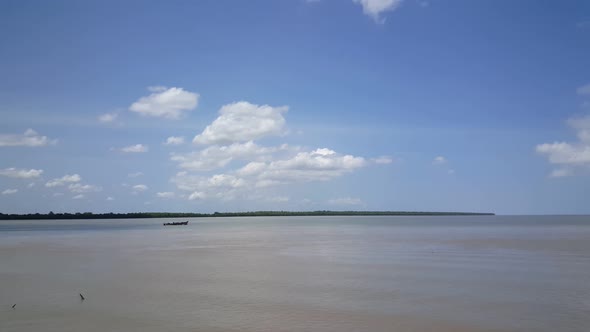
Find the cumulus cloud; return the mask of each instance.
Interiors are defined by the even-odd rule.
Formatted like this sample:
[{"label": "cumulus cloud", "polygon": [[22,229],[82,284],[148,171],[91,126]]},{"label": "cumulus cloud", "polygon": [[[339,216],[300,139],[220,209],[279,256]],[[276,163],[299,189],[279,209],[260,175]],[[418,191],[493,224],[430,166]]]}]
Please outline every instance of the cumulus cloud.
[{"label": "cumulus cloud", "polygon": [[23,134],[0,134],[0,147],[14,147],[18,146],[35,147],[40,147],[45,146],[50,144],[54,144],[58,141],[50,139],[46,136],[42,136],[38,134],[35,130],[31,129],[27,129]]},{"label": "cumulus cloud", "polygon": [[142,192],[147,190],[148,188],[149,187],[143,184],[137,184],[139,185],[135,185],[131,188],[133,188],[134,192]]},{"label": "cumulus cloud", "polygon": [[43,170],[39,169],[28,169],[30,170],[24,169],[10,168],[6,168],[4,169],[0,169],[0,175],[9,177],[14,178],[20,178],[24,179],[35,178],[40,177],[43,172]]},{"label": "cumulus cloud", "polygon": [[72,197],[72,199],[81,199],[85,198],[85,195],[81,194],[79,194],[77,195]]},{"label": "cumulus cloud", "polygon": [[574,142],[560,142],[546,143],[537,145],[535,149],[538,153],[546,156],[550,163],[560,165],[559,169],[554,170],[551,174],[552,177],[562,177],[574,174],[574,168],[586,168],[590,167],[590,116],[585,117],[569,119],[567,124],[576,131],[578,140]]},{"label": "cumulus cloud", "polygon": [[192,192],[188,199],[193,200],[203,199],[212,197],[224,200],[230,200],[235,198],[238,194],[243,193],[241,190],[245,189],[247,184],[245,180],[234,175],[230,174],[217,174],[210,177],[206,177],[190,175],[184,173],[180,173],[171,180],[176,184],[179,189]]},{"label": "cumulus cloud", "polygon": [[166,141],[165,140],[164,145],[180,145],[185,143],[185,139],[184,137],[180,137],[170,136],[172,137],[168,137]]},{"label": "cumulus cloud", "polygon": [[364,158],[350,155],[341,155],[329,149],[323,148],[308,152],[300,152],[291,157],[272,161],[252,161],[234,172],[218,174],[209,177],[205,176],[190,175],[186,172],[180,172],[170,180],[181,190],[189,191],[194,194],[192,199],[216,198],[223,199],[232,199],[236,197],[244,197],[251,196],[253,190],[266,188],[283,184],[316,181],[326,181],[346,174],[368,164]]},{"label": "cumulus cloud", "polygon": [[198,104],[199,94],[187,91],[181,88],[174,87],[170,88],[162,87],[150,87],[149,89],[152,93],[148,96],[142,97],[131,105],[129,108],[130,111],[138,113],[145,116],[160,117],[170,119],[179,119],[184,113],[195,109]]},{"label": "cumulus cloud", "polygon": [[68,186],[67,188],[73,193],[82,193],[97,192],[102,190],[102,188],[98,186],[87,184],[83,184],[79,183],[81,179],[80,175],[76,174],[66,175],[60,178],[57,178],[49,181],[44,185],[47,187],[56,187],[63,186],[67,184]]},{"label": "cumulus cloud", "polygon": [[585,165],[590,164],[590,146],[574,143],[572,144],[564,142],[555,142],[553,143],[547,143],[541,144],[536,147],[536,151],[539,153],[544,154],[548,157],[550,163],[558,164],[577,165]]},{"label": "cumulus cloud", "polygon": [[148,146],[141,144],[137,144],[133,145],[121,148],[120,151],[126,153],[141,153],[148,152],[149,149]]},{"label": "cumulus cloud", "polygon": [[361,5],[363,9],[364,14],[370,16],[377,23],[381,24],[385,22],[385,19],[381,17],[381,14],[387,11],[392,11],[398,8],[404,0],[353,0],[353,2]]},{"label": "cumulus cloud", "polygon": [[105,113],[107,114],[103,114],[98,117],[99,122],[104,123],[111,123],[117,119],[118,115],[117,113]]},{"label": "cumulus cloud", "polygon": [[7,189],[1,192],[2,195],[9,195],[14,194],[18,192],[18,189]]},{"label": "cumulus cloud", "polygon": [[587,84],[578,88],[577,89],[577,94],[582,95],[590,95],[590,84]]},{"label": "cumulus cloud", "polygon": [[194,137],[193,143],[204,144],[230,144],[236,142],[244,142],[261,138],[267,136],[276,135],[280,135],[284,133],[285,120],[282,114],[288,111],[288,106],[272,107],[268,105],[258,105],[243,101],[222,106],[219,112],[219,117],[206,127],[202,133]]},{"label": "cumulus cloud", "polygon": [[172,155],[171,160],[179,162],[179,167],[193,171],[205,171],[212,170],[226,166],[233,160],[249,160],[262,158],[276,151],[288,149],[288,145],[284,145],[278,148],[272,148],[262,147],[251,141],[244,143],[236,143],[226,146],[220,146],[214,145],[200,151],[186,154],[178,154]]},{"label": "cumulus cloud", "polygon": [[260,185],[269,183],[268,180],[277,182],[294,181],[326,181],[365,166],[366,162],[364,158],[350,155],[341,155],[332,150],[326,148],[322,148],[309,152],[300,152],[292,158],[288,159],[273,161],[268,163],[251,165],[247,165],[239,171],[243,172],[250,171],[252,176],[256,175],[261,182],[257,183]]},{"label": "cumulus cloud", "polygon": [[447,161],[448,160],[444,157],[442,156],[438,156],[434,158],[432,163],[435,165],[441,165],[446,163]]},{"label": "cumulus cloud", "polygon": [[175,193],[173,192],[159,192],[155,195],[159,198],[173,198],[175,195]]},{"label": "cumulus cloud", "polygon": [[114,198],[110,196],[105,199],[108,201],[113,201],[114,199]]},{"label": "cumulus cloud", "polygon": [[357,198],[345,197],[341,198],[330,199],[328,202],[329,204],[336,205],[355,205],[359,206],[364,204],[361,199]]},{"label": "cumulus cloud", "polygon": [[81,181],[81,177],[77,174],[72,174],[74,175],[66,175],[60,178],[57,178],[49,181],[44,185],[47,187],[51,187],[62,186],[68,183],[75,183]]}]

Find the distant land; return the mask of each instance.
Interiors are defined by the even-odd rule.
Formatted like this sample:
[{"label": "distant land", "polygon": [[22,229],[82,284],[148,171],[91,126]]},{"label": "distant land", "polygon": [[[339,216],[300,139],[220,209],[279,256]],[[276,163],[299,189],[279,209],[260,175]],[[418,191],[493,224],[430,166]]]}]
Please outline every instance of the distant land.
[{"label": "distant land", "polygon": [[454,212],[423,212],[401,211],[335,211],[321,210],[319,211],[263,211],[241,212],[189,213],[161,212],[114,213],[93,213],[89,212],[79,213],[56,213],[50,212],[46,214],[35,213],[33,214],[6,214],[0,213],[0,220],[21,220],[44,219],[122,219],[145,218],[183,218],[206,217],[246,217],[255,216],[259,217],[268,216],[462,216],[485,215],[496,215],[492,213]]}]

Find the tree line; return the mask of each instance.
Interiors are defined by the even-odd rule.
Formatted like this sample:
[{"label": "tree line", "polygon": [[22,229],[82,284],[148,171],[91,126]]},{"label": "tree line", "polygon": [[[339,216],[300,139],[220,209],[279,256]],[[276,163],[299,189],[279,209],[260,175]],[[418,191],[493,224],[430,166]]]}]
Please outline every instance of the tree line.
[{"label": "tree line", "polygon": [[207,217],[247,217],[270,216],[440,216],[485,215],[495,215],[491,213],[455,212],[428,212],[406,211],[340,211],[320,210],[318,211],[261,211],[239,212],[190,213],[160,212],[102,213],[83,212],[71,213],[55,213],[51,211],[45,214],[40,213],[22,214],[8,214],[0,213],[0,220],[52,219],[125,219],[148,218],[184,218]]}]

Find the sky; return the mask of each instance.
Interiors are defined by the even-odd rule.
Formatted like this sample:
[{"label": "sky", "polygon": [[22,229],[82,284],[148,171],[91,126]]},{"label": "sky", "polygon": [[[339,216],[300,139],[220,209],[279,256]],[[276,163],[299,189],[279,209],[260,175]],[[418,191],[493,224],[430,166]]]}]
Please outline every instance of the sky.
[{"label": "sky", "polygon": [[590,1],[431,0],[63,1],[0,1],[0,213],[171,211],[196,212],[274,210],[373,210],[494,212],[500,214],[590,214]]}]

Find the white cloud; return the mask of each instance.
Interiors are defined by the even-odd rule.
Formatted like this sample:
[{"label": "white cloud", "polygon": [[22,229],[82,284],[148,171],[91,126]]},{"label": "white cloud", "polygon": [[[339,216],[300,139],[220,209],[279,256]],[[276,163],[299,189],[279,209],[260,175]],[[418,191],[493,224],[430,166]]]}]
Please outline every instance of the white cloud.
[{"label": "white cloud", "polygon": [[5,169],[0,169],[0,175],[9,177],[14,178],[21,178],[26,179],[39,177],[43,172],[43,170],[39,169],[28,169],[30,170],[22,169],[11,168],[7,168]]},{"label": "white cloud", "polygon": [[129,172],[128,177],[133,178],[138,177],[144,175],[144,173],[142,172],[133,172],[135,173],[130,173]]},{"label": "white cloud", "polygon": [[30,182],[27,186],[27,188],[32,188],[37,184],[33,182],[31,184]]},{"label": "white cloud", "polygon": [[72,199],[81,199],[85,198],[85,195],[81,194],[79,194],[77,195],[72,197]]},{"label": "white cloud", "polygon": [[193,143],[204,144],[224,144],[238,142],[244,142],[261,138],[267,136],[284,134],[283,129],[285,124],[285,120],[282,114],[288,111],[288,106],[277,107],[273,107],[266,105],[261,106],[242,101],[223,106],[219,111],[219,117],[212,124],[208,125],[202,133],[194,137]]},{"label": "white cloud", "polygon": [[105,199],[108,201],[113,201],[114,199],[114,198],[110,196]]},{"label": "white cloud", "polygon": [[149,89],[152,93],[148,96],[142,97],[130,106],[129,110],[145,116],[159,117],[171,119],[178,119],[186,112],[195,109],[198,104],[199,94],[187,91],[181,88],[171,87],[173,88],[159,87],[150,87]]},{"label": "white cloud", "polygon": [[264,162],[250,162],[238,170],[237,169],[237,174],[241,175],[242,176],[247,176],[256,175],[261,173],[267,168],[267,164]]},{"label": "white cloud", "polygon": [[251,197],[254,190],[262,189],[283,184],[316,181],[326,181],[341,176],[367,164],[364,158],[347,155],[341,155],[331,150],[323,148],[310,152],[300,152],[291,158],[281,159],[273,161],[254,161],[233,172],[225,174],[217,174],[209,177],[190,175],[186,172],[180,172],[170,180],[177,185],[178,189],[195,193],[193,199],[215,198],[224,199],[232,199],[236,197]]},{"label": "white cloud", "polygon": [[447,161],[448,160],[444,157],[442,156],[438,156],[434,158],[432,163],[436,165],[441,165],[446,163]]},{"label": "white cloud", "polygon": [[53,193],[52,196],[55,197],[59,197],[64,195],[63,193],[57,192],[55,193]]},{"label": "white cloud", "polygon": [[173,192],[159,192],[155,195],[159,198],[173,198],[175,195],[175,193]]},{"label": "white cloud", "polygon": [[165,145],[180,145],[185,143],[185,138],[183,137],[179,137],[171,136],[170,138],[169,136],[164,144]]},{"label": "white cloud", "polygon": [[121,148],[121,152],[128,153],[143,153],[148,151],[149,150],[148,146],[141,144],[137,144],[133,145]]},{"label": "white cloud", "polygon": [[8,146],[12,147],[17,146],[38,147],[45,146],[51,144],[55,144],[58,140],[52,140],[45,136],[40,136],[37,132],[32,129],[28,129],[22,134],[0,134],[0,147],[4,147]]},{"label": "white cloud", "polygon": [[82,193],[97,192],[102,190],[102,188],[98,186],[78,183],[82,180],[81,179],[80,175],[76,174],[66,175],[60,178],[57,178],[49,181],[44,185],[47,187],[54,187],[63,186],[68,184],[68,189],[73,193]]},{"label": "white cloud", "polygon": [[577,89],[577,94],[582,95],[590,95],[590,84],[587,84],[578,88]]},{"label": "white cloud", "polygon": [[364,205],[364,204],[361,199],[357,198],[345,197],[341,198],[338,198],[332,199],[328,201],[329,204],[338,205]]},{"label": "white cloud", "polygon": [[279,148],[269,148],[260,146],[250,141],[245,143],[236,143],[226,146],[211,146],[200,151],[186,154],[178,154],[172,155],[171,160],[179,162],[179,167],[189,170],[196,171],[206,171],[224,167],[233,160],[249,160],[263,158],[276,151],[288,149],[288,145],[284,145]]},{"label": "white cloud", "polygon": [[102,190],[102,188],[98,186],[86,184],[87,185],[83,185],[79,183],[69,184],[68,188],[71,192],[78,193],[80,193],[97,192]]},{"label": "white cloud", "polygon": [[9,195],[14,194],[18,192],[18,189],[7,189],[1,192],[2,195]]},{"label": "white cloud", "polygon": [[376,158],[374,158],[370,160],[377,164],[390,164],[394,161],[393,160],[391,157],[385,156],[381,156]]},{"label": "white cloud", "polygon": [[375,23],[384,23],[385,19],[380,16],[383,13],[387,11],[392,11],[398,8],[404,0],[353,0],[353,2],[361,5],[364,13],[374,19]]},{"label": "white cloud", "polygon": [[189,200],[202,199],[212,197],[225,200],[233,199],[242,190],[246,189],[246,180],[231,174],[217,174],[210,177],[194,176],[181,173],[172,179],[172,182],[174,182],[180,190],[190,191],[193,193],[189,196]]},{"label": "white cloud", "polygon": [[149,187],[143,184],[138,184],[140,185],[135,185],[132,187],[135,192],[142,192],[147,190],[148,188]]},{"label": "white cloud", "polygon": [[540,144],[535,147],[537,152],[546,156],[550,163],[564,166],[559,169],[554,170],[551,174],[552,177],[559,177],[573,175],[574,172],[573,167],[590,167],[590,116],[579,118],[575,118],[568,120],[569,126],[576,130],[578,141],[569,143],[567,142],[557,142]]},{"label": "white cloud", "polygon": [[582,165],[590,163],[590,146],[586,146],[579,144],[572,144],[564,142],[555,142],[553,143],[546,143],[538,145],[537,144],[536,151],[547,156],[550,162],[556,164]]},{"label": "white cloud", "polygon": [[[269,180],[278,182],[307,181],[326,181],[365,166],[366,162],[364,158],[350,155],[341,155],[329,149],[324,148],[309,152],[300,152],[292,158],[265,163],[263,166],[259,164],[247,165],[239,171],[241,172],[250,171],[253,175],[257,174],[259,180]],[[252,172],[254,168],[258,172]]]},{"label": "white cloud", "polygon": [[51,187],[62,186],[66,184],[67,183],[73,183],[81,181],[81,177],[77,174],[72,174],[74,175],[66,175],[60,178],[57,178],[47,182],[45,185],[47,187]]},{"label": "white cloud", "polygon": [[99,122],[104,123],[110,123],[116,120],[118,116],[118,114],[116,113],[105,113],[107,114],[103,114],[98,117]]}]

